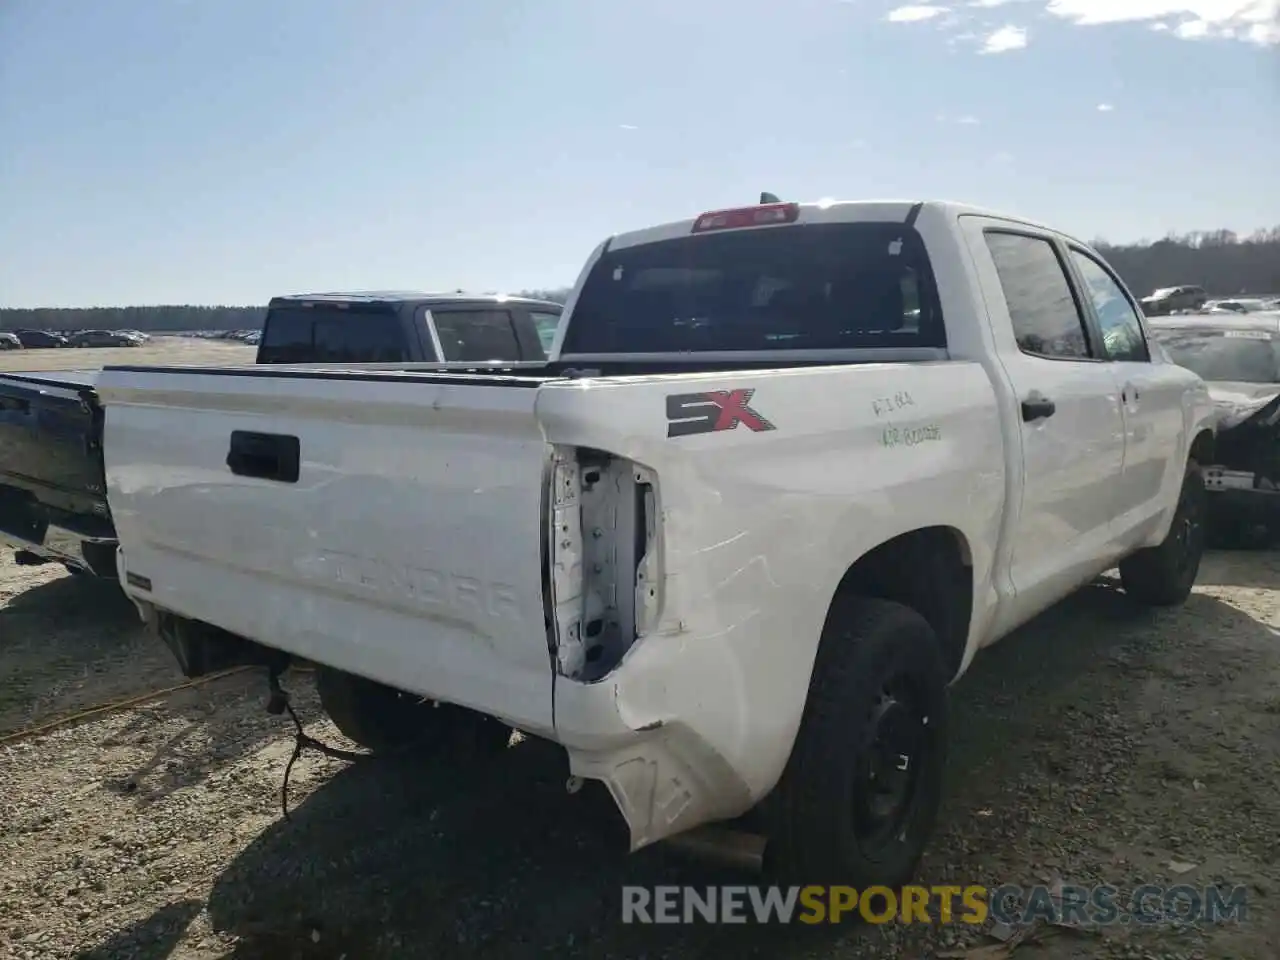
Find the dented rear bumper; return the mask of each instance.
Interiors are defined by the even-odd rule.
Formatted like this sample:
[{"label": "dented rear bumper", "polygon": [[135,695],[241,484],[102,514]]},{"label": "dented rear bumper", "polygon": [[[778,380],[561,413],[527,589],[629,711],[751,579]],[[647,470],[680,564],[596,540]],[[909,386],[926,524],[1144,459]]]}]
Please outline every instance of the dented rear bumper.
[{"label": "dented rear bumper", "polygon": [[[606,679],[590,684],[558,679],[556,693],[556,739],[567,749],[572,774],[605,783],[630,829],[630,846],[633,851],[702,824],[737,816],[754,806],[763,793],[760,768],[730,758],[722,747],[726,725],[714,722],[707,712],[713,698],[686,699],[679,691],[680,677],[672,670],[700,669],[687,662],[678,666],[671,657],[663,657],[657,647],[664,638],[654,637],[655,644],[640,644],[623,665]],[[747,717],[740,704],[722,703],[718,707],[728,716]],[[740,726],[730,733],[740,743],[754,733]],[[715,675],[708,664],[704,678]],[[769,752],[761,743],[761,760]]]}]

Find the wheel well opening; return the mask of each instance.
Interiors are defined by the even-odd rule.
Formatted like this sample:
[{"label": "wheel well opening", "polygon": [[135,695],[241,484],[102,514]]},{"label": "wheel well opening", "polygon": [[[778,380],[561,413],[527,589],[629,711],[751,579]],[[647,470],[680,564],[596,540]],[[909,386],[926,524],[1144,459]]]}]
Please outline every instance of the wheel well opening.
[{"label": "wheel well opening", "polygon": [[1215,439],[1213,433],[1208,430],[1202,430],[1195,438],[1190,449],[1190,458],[1196,461],[1200,465],[1212,464],[1215,451]]},{"label": "wheel well opening", "polygon": [[963,658],[970,627],[973,592],[972,556],[966,539],[958,530],[948,527],[929,527],[906,533],[885,542],[863,556],[847,570],[837,589],[837,596],[849,594],[898,602],[914,609],[929,623],[939,637],[948,666],[953,675],[958,671]]}]

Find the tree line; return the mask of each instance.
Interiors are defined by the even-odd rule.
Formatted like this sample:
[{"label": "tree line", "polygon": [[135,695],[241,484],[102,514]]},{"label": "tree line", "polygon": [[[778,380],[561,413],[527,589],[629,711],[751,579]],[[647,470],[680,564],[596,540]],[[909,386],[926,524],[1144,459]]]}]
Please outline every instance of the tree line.
[{"label": "tree line", "polygon": [[[1094,244],[1138,297],[1161,287],[1190,284],[1202,285],[1212,296],[1228,296],[1248,293],[1280,295],[1280,225],[1242,238],[1229,230],[1172,234],[1159,240],[1117,245],[1095,239]],[[0,330],[26,329],[75,330],[93,329],[134,330],[147,332],[258,329],[262,324],[266,306],[217,306],[173,305],[77,308],[0,308]],[[526,290],[521,295],[564,302],[568,289]]]}]

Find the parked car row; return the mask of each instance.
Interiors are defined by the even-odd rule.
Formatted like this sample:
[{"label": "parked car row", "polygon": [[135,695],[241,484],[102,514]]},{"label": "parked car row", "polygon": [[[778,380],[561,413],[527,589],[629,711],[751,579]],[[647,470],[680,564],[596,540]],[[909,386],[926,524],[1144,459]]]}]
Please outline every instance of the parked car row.
[{"label": "parked car row", "polygon": [[255,345],[260,341],[262,331],[253,329],[242,329],[238,330],[204,330],[187,332],[185,335],[203,339],[233,340]]},{"label": "parked car row", "polygon": [[321,703],[342,732],[374,752],[463,737],[475,762],[506,747],[512,726],[563,745],[572,776],[605,782],[637,849],[713,821],[735,821],[766,837],[768,869],[797,881],[898,887],[913,875],[939,808],[947,743],[947,689],[981,650],[1111,567],[1134,603],[1169,607],[1189,596],[1203,551],[1204,474],[1215,461],[1215,411],[1204,380],[1151,345],[1138,303],[1095,249],[1045,225],[944,202],[783,203],[762,203],[608,237],[590,255],[565,308],[529,301],[394,294],[327,294],[273,299],[254,367],[106,367],[96,374],[0,376],[0,528],[14,544],[62,558],[78,537],[87,564],[116,578],[189,677],[241,663],[264,665],[274,684],[293,656],[316,663]]},{"label": "parked car row", "polygon": [[0,349],[45,349],[71,347],[127,347],[138,346],[150,340],[148,335],[137,331],[84,330],[65,333],[45,330],[21,329],[16,331],[0,332]]},{"label": "parked car row", "polygon": [[1147,317],[1224,312],[1247,313],[1280,310],[1280,296],[1243,296],[1210,299],[1202,286],[1185,285],[1159,289],[1141,299],[1140,306]]}]

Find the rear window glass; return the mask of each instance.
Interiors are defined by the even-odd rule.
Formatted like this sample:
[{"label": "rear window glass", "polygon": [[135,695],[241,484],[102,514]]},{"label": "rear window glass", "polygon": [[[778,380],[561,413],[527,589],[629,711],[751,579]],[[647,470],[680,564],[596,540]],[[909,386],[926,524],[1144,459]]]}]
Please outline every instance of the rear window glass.
[{"label": "rear window glass", "polygon": [[534,323],[544,352],[549,352],[559,325],[560,314],[537,311],[530,311],[530,316]]},{"label": "rear window glass", "polygon": [[1280,383],[1280,342],[1264,331],[1229,331],[1221,332],[1172,330],[1155,332],[1154,336],[1172,362],[1191,370],[1206,381],[1262,383]]},{"label": "rear window glass", "polygon": [[450,362],[519,361],[521,355],[510,313],[504,310],[463,310],[447,311],[433,310],[432,315],[444,360]]},{"label": "rear window glass", "polygon": [[268,310],[257,359],[257,363],[383,363],[405,362],[412,359],[399,318],[395,314],[307,307],[285,307]]},{"label": "rear window glass", "polygon": [[945,346],[943,326],[927,254],[918,233],[899,222],[802,225],[695,235],[606,252],[593,268],[580,293],[566,332],[562,354],[803,350],[875,347]]}]

